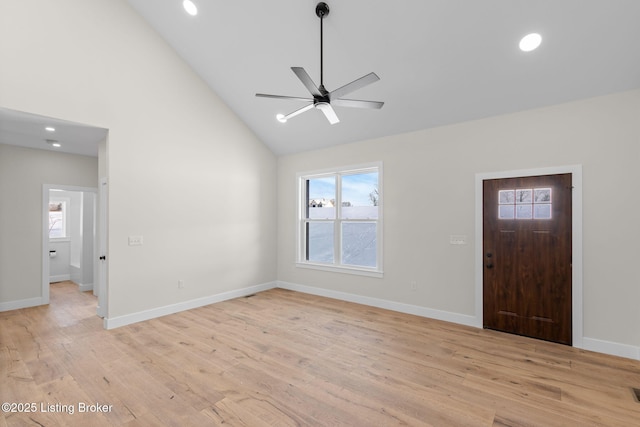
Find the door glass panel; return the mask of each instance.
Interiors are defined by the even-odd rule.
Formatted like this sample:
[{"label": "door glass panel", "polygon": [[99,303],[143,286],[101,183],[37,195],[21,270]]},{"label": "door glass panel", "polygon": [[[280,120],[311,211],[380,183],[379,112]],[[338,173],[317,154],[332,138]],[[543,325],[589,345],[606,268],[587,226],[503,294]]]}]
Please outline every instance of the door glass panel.
[{"label": "door glass panel", "polygon": [[530,189],[519,189],[515,191],[516,195],[516,204],[528,204],[532,203],[532,190]]},{"label": "door glass panel", "polygon": [[499,208],[499,219],[514,219],[515,217],[515,206],[513,205],[500,205]]},{"label": "door glass panel", "polygon": [[516,205],[516,219],[531,219],[533,215],[532,212],[532,205],[530,204],[526,204],[522,205]]},{"label": "door glass panel", "polygon": [[499,204],[514,204],[515,202],[515,190],[500,190],[499,193]]},{"label": "door glass panel", "polygon": [[517,189],[499,190],[498,195],[498,219],[552,219],[552,188],[535,188],[533,189]]},{"label": "door glass panel", "polygon": [[534,207],[534,219],[550,219],[552,218],[551,209],[551,204],[535,204]]},{"label": "door glass panel", "polygon": [[534,203],[551,203],[551,188],[537,188],[535,189],[534,190]]}]

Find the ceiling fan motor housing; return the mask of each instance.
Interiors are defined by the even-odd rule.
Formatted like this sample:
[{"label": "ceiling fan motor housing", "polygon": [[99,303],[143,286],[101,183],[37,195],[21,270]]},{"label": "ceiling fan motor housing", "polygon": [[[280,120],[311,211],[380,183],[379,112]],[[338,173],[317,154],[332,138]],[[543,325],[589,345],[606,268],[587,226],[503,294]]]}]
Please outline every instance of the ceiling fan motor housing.
[{"label": "ceiling fan motor housing", "polygon": [[319,2],[316,7],[316,14],[319,18],[323,19],[322,18],[328,15],[330,10],[328,5],[324,2]]}]

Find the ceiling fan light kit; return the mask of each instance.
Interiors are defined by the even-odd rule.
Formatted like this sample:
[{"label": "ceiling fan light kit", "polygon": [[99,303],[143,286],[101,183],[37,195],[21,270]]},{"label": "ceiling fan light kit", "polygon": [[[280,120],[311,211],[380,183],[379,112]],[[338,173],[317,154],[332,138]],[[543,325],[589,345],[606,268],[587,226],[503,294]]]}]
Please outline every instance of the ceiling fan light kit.
[{"label": "ceiling fan light kit", "polygon": [[343,99],[341,97],[379,80],[379,77],[373,72],[351,82],[335,90],[330,92],[325,89],[323,82],[323,20],[329,13],[329,7],[325,2],[321,2],[316,5],[315,13],[320,19],[320,85],[317,87],[307,72],[301,67],[291,67],[292,70],[314,98],[308,98],[257,93],[256,96],[261,97],[312,102],[286,115],[280,114],[276,115],[277,120],[282,123],[286,123],[290,119],[315,107],[317,109],[323,112],[330,124],[335,124],[340,121],[332,105],[343,107],[375,109],[380,109],[385,103],[378,101],[371,101],[348,99]]}]

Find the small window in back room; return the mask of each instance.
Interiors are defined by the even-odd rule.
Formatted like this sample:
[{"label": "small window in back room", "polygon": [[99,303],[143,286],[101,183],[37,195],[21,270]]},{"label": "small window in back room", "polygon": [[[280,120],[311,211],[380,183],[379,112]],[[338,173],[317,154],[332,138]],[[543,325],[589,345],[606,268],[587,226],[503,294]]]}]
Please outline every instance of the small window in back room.
[{"label": "small window in back room", "polygon": [[68,202],[63,200],[50,200],[49,205],[49,239],[64,239],[68,237],[67,230],[67,210]]}]

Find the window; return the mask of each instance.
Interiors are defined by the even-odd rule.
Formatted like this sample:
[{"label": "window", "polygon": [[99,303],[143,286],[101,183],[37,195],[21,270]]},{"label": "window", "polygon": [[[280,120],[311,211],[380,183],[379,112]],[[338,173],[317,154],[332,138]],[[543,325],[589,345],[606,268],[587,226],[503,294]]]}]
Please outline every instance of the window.
[{"label": "window", "polygon": [[382,209],[381,164],[375,164],[316,173],[311,173],[299,175],[300,194],[299,201],[298,266],[376,276],[381,278],[382,268]]},{"label": "window", "polygon": [[66,199],[51,199],[49,202],[49,239],[68,239],[67,224],[67,210],[70,202]]}]

